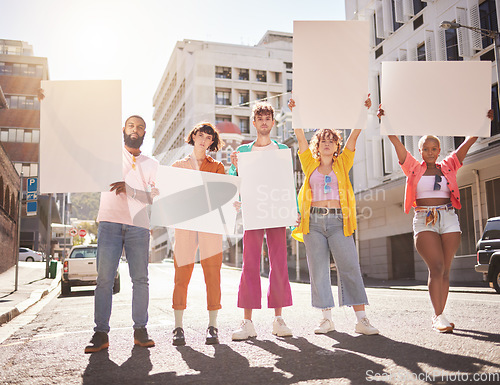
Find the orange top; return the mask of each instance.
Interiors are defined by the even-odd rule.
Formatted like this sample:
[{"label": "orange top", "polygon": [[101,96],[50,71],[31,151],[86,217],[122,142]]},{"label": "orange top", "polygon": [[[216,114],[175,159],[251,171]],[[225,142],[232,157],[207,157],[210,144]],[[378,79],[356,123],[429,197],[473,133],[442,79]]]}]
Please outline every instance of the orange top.
[{"label": "orange top", "polygon": [[[221,162],[214,160],[211,156],[207,155],[203,161],[199,171],[216,173],[225,174],[225,170],[224,166]],[[196,170],[192,167],[192,163],[189,155],[185,158],[177,161],[173,163],[172,167],[175,167]]]}]

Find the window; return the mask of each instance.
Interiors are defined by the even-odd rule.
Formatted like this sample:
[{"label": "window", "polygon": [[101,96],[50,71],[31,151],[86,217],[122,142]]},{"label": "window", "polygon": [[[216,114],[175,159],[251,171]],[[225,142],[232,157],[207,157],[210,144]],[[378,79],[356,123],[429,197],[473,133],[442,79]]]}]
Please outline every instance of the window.
[{"label": "window", "polygon": [[375,52],[375,57],[376,59],[382,55],[383,53],[383,46],[380,46]]},{"label": "window", "polygon": [[423,17],[423,15],[418,16],[413,22],[413,29],[416,30],[421,26],[422,26],[424,22]]},{"label": "window", "polygon": [[446,48],[446,57],[448,61],[463,61],[463,57],[459,56],[458,44],[457,33],[457,29],[453,29],[449,28],[451,29],[445,30]]},{"label": "window", "polygon": [[216,90],[215,99],[215,104],[220,105],[231,105],[231,94],[230,90]]},{"label": "window", "polygon": [[498,84],[496,84],[492,86],[492,96],[491,98],[492,108],[494,112],[494,118],[491,123],[491,136],[497,135],[500,134],[500,116],[499,101],[498,88]]},{"label": "window", "polygon": [[241,80],[248,81],[249,79],[249,70],[247,69],[239,69],[239,74],[238,79]]},{"label": "window", "polygon": [[10,109],[18,109],[39,110],[40,108],[40,104],[37,98],[33,96],[10,95],[6,95],[5,97],[8,105]]},{"label": "window", "polygon": [[500,216],[500,178],[496,178],[485,183],[486,189],[487,206],[488,218]]},{"label": "window", "polygon": [[231,116],[221,115],[216,115],[215,119],[216,121],[216,125],[222,122],[231,122]]},{"label": "window", "polygon": [[256,92],[256,100],[259,101],[265,101],[266,98],[267,100],[267,93],[265,92]]},{"label": "window", "polygon": [[293,64],[289,62],[284,62],[286,70],[286,73],[292,73],[293,71]]},{"label": "window", "polygon": [[396,19],[396,13],[395,4],[395,0],[391,0],[392,10],[393,28],[394,32],[402,26],[403,26],[403,23],[397,22]]},{"label": "window", "polygon": [[425,46],[425,42],[424,42],[417,46],[417,61],[426,61],[426,55]]},{"label": "window", "polygon": [[292,79],[287,79],[286,82],[286,86],[287,92],[292,92],[293,88],[293,86],[292,88],[293,83]]},{"label": "window", "polygon": [[262,71],[258,70],[256,72],[256,81],[259,82],[267,82],[267,75],[266,71]]},{"label": "window", "polygon": [[281,73],[279,72],[274,72],[274,82],[277,83],[281,83]]},{"label": "window", "polygon": [[241,117],[239,123],[239,128],[241,132],[242,133],[246,133],[247,135],[250,131],[249,130],[249,118],[247,117]]},{"label": "window", "polygon": [[229,67],[224,67],[216,66],[215,69],[215,76],[216,78],[227,79],[231,79],[231,68]]},{"label": "window", "polygon": [[373,16],[373,30],[374,42],[375,46],[377,46],[384,41],[382,40],[384,39],[377,37],[377,20],[376,13],[374,13]]},{"label": "window", "polygon": [[0,74],[5,75],[19,76],[34,77],[42,78],[43,74],[43,65],[36,65],[16,63],[0,62]]},{"label": "window", "polygon": [[419,12],[428,5],[427,4],[427,3],[420,0],[413,0],[413,4],[414,12],[415,15]]},{"label": "window", "polygon": [[0,131],[0,142],[9,142],[32,143],[39,143],[39,129],[15,129],[2,128]]},{"label": "window", "polygon": [[[494,31],[498,31],[497,17],[495,0],[484,0],[479,6],[480,27],[483,29],[493,30]],[[488,37],[483,37],[482,42],[483,48],[485,48],[492,44],[493,44],[493,40]]]},{"label": "window", "polygon": [[239,96],[238,103],[239,105],[243,105],[246,107],[248,107],[249,99],[249,91],[239,91]]},{"label": "window", "polygon": [[475,233],[473,212],[472,193],[472,188],[470,187],[460,188],[460,199],[462,206],[462,210],[457,210],[461,229],[461,242],[456,255],[467,255],[474,254],[476,250]]},{"label": "window", "polygon": [[231,161],[230,156],[233,151],[234,151],[232,147],[230,146],[228,146],[225,150],[224,152],[226,153],[226,163],[230,165],[231,163]]}]

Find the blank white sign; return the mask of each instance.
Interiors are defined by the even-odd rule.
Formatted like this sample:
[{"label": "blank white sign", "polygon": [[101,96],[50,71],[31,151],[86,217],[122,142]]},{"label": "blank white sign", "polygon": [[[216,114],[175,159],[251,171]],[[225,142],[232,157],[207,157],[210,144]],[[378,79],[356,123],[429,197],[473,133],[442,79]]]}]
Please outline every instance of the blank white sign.
[{"label": "blank white sign", "polygon": [[243,225],[245,230],[294,226],[297,220],[297,209],[291,149],[281,149],[277,150],[238,153],[238,173],[241,178],[241,192]]},{"label": "blank white sign", "polygon": [[465,61],[463,62],[382,62],[381,100],[385,114],[381,122],[381,134],[409,135],[468,136],[490,137],[490,121],[486,116],[491,104],[491,62]]},{"label": "blank white sign", "polygon": [[229,235],[235,234],[235,226],[237,211],[233,206],[234,202],[239,200],[238,192],[240,181],[239,177],[168,166],[159,166],[156,179],[156,187],[160,190],[160,195],[156,197],[152,206],[151,217],[151,225],[218,234]]},{"label": "blank white sign", "polygon": [[367,110],[364,104],[368,94],[369,54],[369,23],[365,21],[294,21],[293,44],[293,97],[297,104],[292,113],[293,119],[293,128],[317,129],[322,128],[355,129],[366,128]]},{"label": "blank white sign", "polygon": [[97,192],[108,191],[111,183],[123,180],[122,167],[122,154],[123,140],[121,116],[121,80],[95,80],[91,81],[42,81],[41,86],[44,91],[45,98],[41,101],[40,124],[40,193],[75,192]]}]

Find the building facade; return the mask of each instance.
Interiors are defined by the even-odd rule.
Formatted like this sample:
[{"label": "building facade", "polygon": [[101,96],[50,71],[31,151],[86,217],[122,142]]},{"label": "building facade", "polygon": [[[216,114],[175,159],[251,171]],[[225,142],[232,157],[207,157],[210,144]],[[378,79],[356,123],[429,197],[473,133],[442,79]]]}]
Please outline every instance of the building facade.
[{"label": "building facade", "polygon": [[[34,56],[33,47],[27,43],[22,41],[0,39],[0,83],[8,109],[2,111],[0,115],[0,141],[19,175],[23,173],[23,178],[38,177],[39,173],[40,104],[37,98],[41,80],[49,80],[47,58]],[[45,251],[51,244],[47,241],[50,231],[49,213],[52,221],[58,221],[59,217],[55,200],[46,196],[38,196],[38,210],[36,215],[26,216],[26,205],[22,205],[21,236],[20,245],[35,250]],[[26,191],[26,179],[24,179],[23,191]]]},{"label": "building facade", "polygon": [[[479,139],[470,150],[458,175],[462,209],[458,211],[462,232],[461,244],[452,267],[451,281],[482,280],[481,274],[474,271],[476,259],[476,243],[482,233],[486,220],[490,217],[500,215],[500,130],[497,77],[493,41],[463,28],[444,30],[439,27],[443,20],[498,31],[500,5],[494,0],[361,0],[345,2],[347,20],[369,20],[371,27],[370,74],[370,88],[373,104],[384,103],[380,100],[381,66],[382,61],[457,61],[478,60],[491,62],[492,82],[492,107],[496,115],[491,126],[491,137]],[[412,215],[403,214],[403,205],[405,178],[399,166],[395,152],[388,138],[380,135],[379,121],[376,115],[376,109],[372,108],[367,127],[359,138],[353,171],[359,216],[357,234],[360,252],[360,261],[364,275],[385,279],[427,279],[427,268],[413,246]],[[459,137],[441,137],[441,159],[456,149],[465,138]],[[417,143],[420,137],[404,136],[402,140],[406,147],[416,158],[420,159]]]},{"label": "building facade", "polygon": [[[250,46],[191,40],[185,40],[177,42],[153,99],[155,127],[153,133],[154,143],[153,154],[162,164],[169,165],[193,151],[184,141],[187,134],[198,122],[207,121],[217,124],[221,132],[221,136],[226,144],[222,150],[212,156],[229,167],[229,156],[240,144],[254,140],[256,135],[251,119],[252,107],[256,101],[265,100],[271,103],[280,117],[289,98],[284,94],[292,90],[292,34],[279,32],[268,31],[257,45]],[[154,229],[152,247],[152,260],[160,260],[171,254],[170,238],[167,229]],[[283,130],[286,126],[285,118],[281,123],[273,128],[272,137],[279,140],[283,140]],[[287,114],[287,120],[291,119],[291,115]]]}]

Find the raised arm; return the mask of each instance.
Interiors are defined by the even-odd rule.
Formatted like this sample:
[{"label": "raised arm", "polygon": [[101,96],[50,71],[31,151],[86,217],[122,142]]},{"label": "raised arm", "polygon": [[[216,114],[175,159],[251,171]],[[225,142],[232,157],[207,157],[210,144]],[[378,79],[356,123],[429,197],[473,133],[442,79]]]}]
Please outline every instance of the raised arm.
[{"label": "raised arm", "polygon": [[[299,151],[301,154],[307,150],[309,146],[306,138],[304,133],[304,129],[297,128],[293,130],[295,134],[299,145]],[[296,105],[294,100],[290,99],[288,103],[290,110],[293,110],[293,108]]]},{"label": "raised arm", "polygon": [[[471,146],[475,143],[478,138],[479,137],[475,137],[467,136],[465,140],[459,147],[456,151],[457,158],[459,159],[460,163],[462,163],[466,156]],[[492,109],[490,109],[487,114],[487,117],[491,120],[495,119],[494,118],[494,113]]]},{"label": "raised arm", "polygon": [[[362,130],[358,129],[354,129],[349,136],[344,147],[354,152],[355,150],[357,140]],[[371,107],[372,103],[371,104],[370,94],[368,94],[368,96],[364,103],[365,107],[368,109]]]},{"label": "raised arm", "polygon": [[[398,157],[399,163],[402,164],[406,161],[407,151],[405,147],[401,142],[399,138],[395,135],[388,135],[388,137],[395,149]],[[377,112],[377,116],[380,120],[384,115],[385,117],[385,113],[384,111],[379,104],[379,108]]]}]

